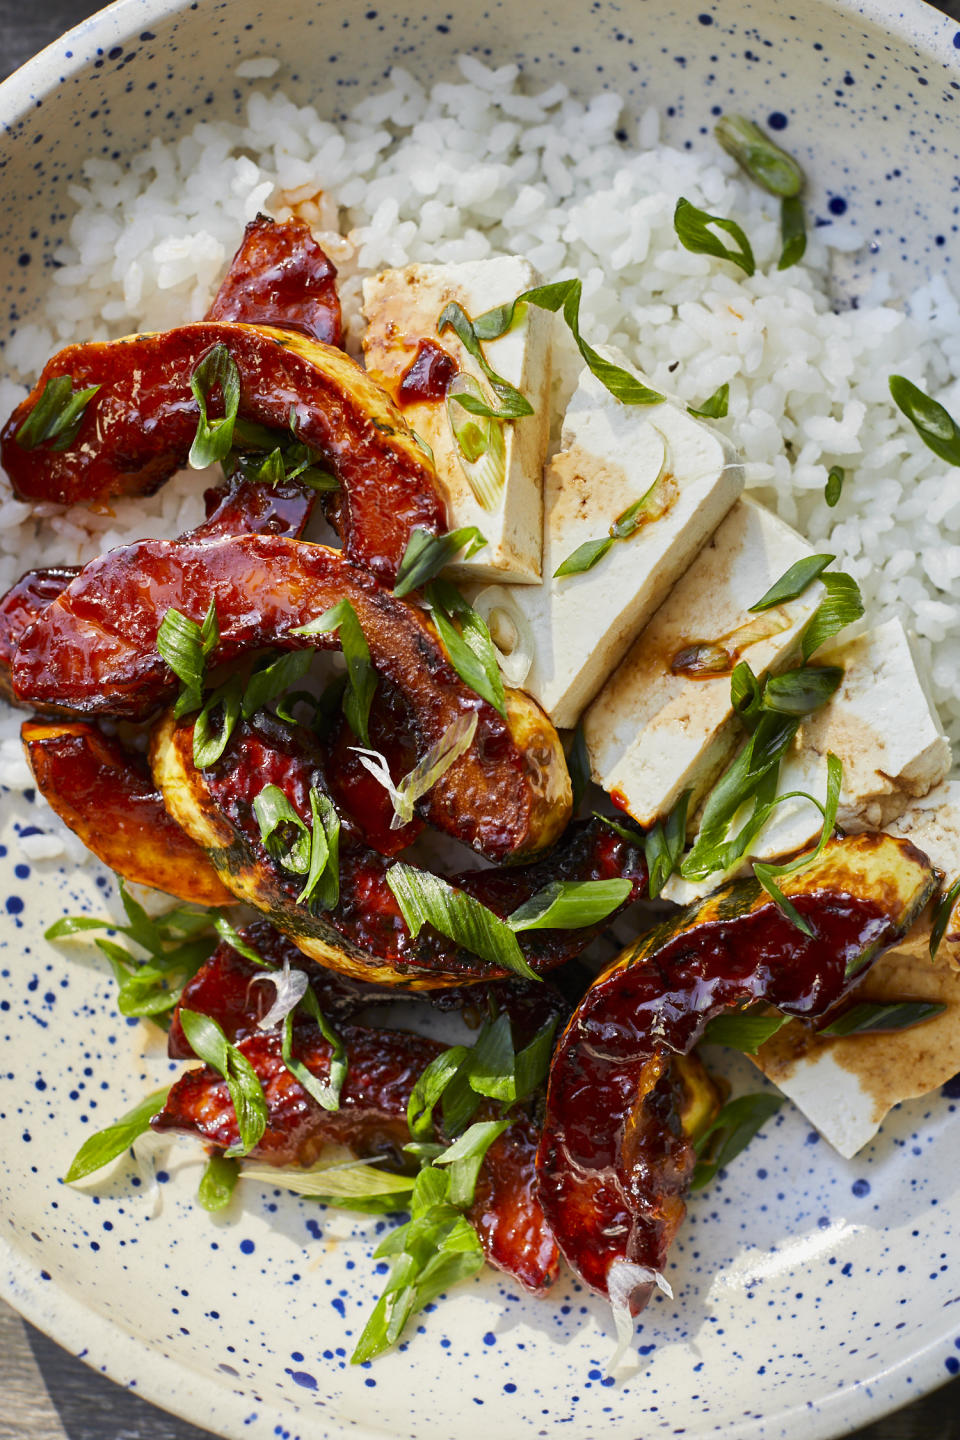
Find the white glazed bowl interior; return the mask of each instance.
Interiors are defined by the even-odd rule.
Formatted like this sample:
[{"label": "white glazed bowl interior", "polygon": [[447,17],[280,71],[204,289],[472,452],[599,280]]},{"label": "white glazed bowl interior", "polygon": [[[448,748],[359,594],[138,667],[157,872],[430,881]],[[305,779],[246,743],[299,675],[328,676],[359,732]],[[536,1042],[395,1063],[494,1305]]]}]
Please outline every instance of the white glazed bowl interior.
[{"label": "white glazed bowl interior", "polygon": [[[343,1364],[369,1301],[369,1229],[269,1195],[248,1200],[241,1220],[210,1219],[190,1206],[197,1170],[173,1176],[159,1214],[139,1204],[127,1170],[97,1188],[98,1199],[60,1187],[69,1088],[107,1085],[94,1125],[122,1113],[165,1068],[114,1015],[108,978],[49,951],[40,932],[64,908],[97,907],[94,877],[47,874],[20,888],[11,852],[0,858],[0,900],[23,887],[26,909],[12,912],[0,943],[6,1083],[1,1124],[2,1293],[56,1338],[138,1392],[228,1436],[419,1436],[423,1440],[538,1435],[566,1422],[570,1434],[805,1437],[837,1435],[948,1377],[955,1354],[949,1271],[960,1208],[943,1154],[954,1107],[940,1098],[902,1108],[863,1158],[847,1164],[808,1144],[809,1128],[794,1114],[692,1217],[681,1246],[683,1297],[675,1310],[660,1302],[645,1323],[649,1370],[615,1386],[602,1378],[611,1333],[602,1310],[568,1282],[546,1303],[525,1302],[488,1277],[439,1309],[409,1347],[362,1371]],[[478,4],[420,0],[413,14],[334,0],[200,0],[198,5],[119,0],[0,86],[5,332],[30,315],[44,291],[48,259],[70,216],[66,185],[89,153],[126,158],[156,136],[168,140],[206,116],[232,117],[249,88],[233,76],[237,61],[266,54],[282,62],[271,82],[334,118],[400,63],[426,81],[447,75],[462,50],[495,64],[518,59],[535,86],[562,79],[582,95],[613,88],[635,113],[654,102],[665,110],[667,138],[695,144],[710,132],[712,107],[789,117],[789,144],[811,179],[811,211],[829,220],[828,197],[840,195],[873,244],[836,277],[838,296],[851,297],[876,265],[892,270],[905,291],[957,251],[952,188],[959,172],[960,55],[951,23],[922,4],[815,0],[531,0]],[[0,791],[0,840],[30,814]]]}]

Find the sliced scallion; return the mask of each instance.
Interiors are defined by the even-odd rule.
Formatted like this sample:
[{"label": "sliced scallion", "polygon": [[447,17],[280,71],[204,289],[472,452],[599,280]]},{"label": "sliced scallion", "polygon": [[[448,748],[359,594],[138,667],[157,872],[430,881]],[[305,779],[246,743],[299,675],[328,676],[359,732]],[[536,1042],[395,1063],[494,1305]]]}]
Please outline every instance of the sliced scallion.
[{"label": "sliced scallion", "polygon": [[163,1108],[169,1093],[168,1087],[150,1095],[120,1120],[88,1137],[73,1159],[64,1177],[65,1183],[75,1183],[109,1163],[127,1150],[138,1137],[150,1129],[150,1120]]},{"label": "sliced scallion", "polygon": [[826,568],[836,557],[832,555],[817,554],[800,559],[789,567],[784,573],[749,609],[750,613],[758,613],[800,597],[813,581],[817,579]]},{"label": "sliced scallion", "polygon": [[696,1141],[694,1147],[698,1157],[691,1188],[695,1190],[702,1188],[712,1181],[720,1169],[728,1165],[750,1142],[762,1127],[784,1104],[785,1097],[771,1092],[762,1092],[739,1097],[724,1106],[708,1128]]},{"label": "sliced scallion", "polygon": [[804,934],[812,938],[815,933],[810,924],[784,895],[776,881],[780,878],[806,868],[818,858],[834,831],[843,779],[842,763],[831,752],[827,757],[827,776],[826,799],[822,806],[811,796],[806,797],[820,809],[823,816],[823,823],[818,841],[813,850],[802,854],[791,861],[778,865],[756,862],[753,867],[754,875],[789,921]]},{"label": "sliced scallion", "polygon": [[786,197],[781,202],[781,254],[778,261],[778,270],[785,270],[800,262],[805,253],[807,242],[805,210],[801,197]]},{"label": "sliced scallion", "polygon": [[369,713],[377,683],[376,673],[372,665],[370,652],[356,611],[348,600],[342,599],[317,618],[290,632],[295,635],[310,636],[338,631],[341,647],[347,667],[348,684],[343,700],[344,715],[354,732],[365,745],[369,745]]},{"label": "sliced scallion", "polygon": [[76,438],[88,404],[101,387],[97,384],[74,392],[72,376],[62,375],[48,379],[39,398],[15,433],[15,442],[23,449],[29,451],[43,445],[55,452],[66,451]]},{"label": "sliced scallion", "polygon": [[950,413],[940,404],[905,377],[900,375],[891,375],[888,382],[891,395],[898,407],[914,427],[924,444],[949,465],[960,466],[960,428]]},{"label": "sliced scallion", "polygon": [[465,561],[487,545],[486,539],[476,526],[465,526],[442,535],[435,535],[421,528],[415,528],[411,534],[398,570],[394,590],[395,596],[402,597],[430,582],[449,564],[460,555]]},{"label": "sliced scallion", "polygon": [[[190,376],[190,385],[200,413],[197,430],[189,454],[190,468],[201,470],[214,463],[225,459],[231,449],[240,400],[241,387],[239,371],[226,345],[218,341],[200,360]],[[208,407],[211,396],[219,388],[225,413],[221,419],[209,420]]]},{"label": "sliced scallion", "polygon": [[158,652],[181,682],[181,690],[174,709],[174,717],[179,718],[193,710],[200,709],[203,703],[203,685],[207,658],[220,642],[215,603],[212,599],[202,623],[198,624],[173,607],[167,609],[158,628],[156,643]]},{"label": "sliced scallion", "polygon": [[429,924],[456,944],[494,966],[509,970],[528,979],[539,979],[524,959],[514,932],[507,923],[469,894],[452,886],[442,878],[398,861],[386,871],[386,882],[394,895],[408,929],[415,939],[425,923]]},{"label": "sliced scallion", "polygon": [[225,1208],[230,1202],[240,1174],[240,1168],[236,1160],[221,1154],[215,1154],[208,1159],[197,1192],[197,1200],[201,1207],[211,1213],[215,1213]]},{"label": "sliced scallion", "polygon": [[[682,246],[693,253],[705,254],[733,262],[750,277],[755,273],[756,265],[750,242],[742,229],[735,221],[711,215],[682,197],[677,202],[674,214],[674,229]],[[732,237],[734,244],[730,248],[716,233],[719,229]]]},{"label": "sliced scallion", "polygon": [[249,719],[268,704],[303,679],[310,669],[314,658],[311,650],[296,650],[270,656],[255,667],[248,680],[242,696],[242,713],[244,719]]},{"label": "sliced scallion", "polygon": [[701,1038],[701,1042],[723,1045],[753,1055],[789,1021],[790,1017],[782,1014],[766,1015],[745,1011],[718,1014],[708,1021]]},{"label": "sliced scallion", "polygon": [[192,747],[194,766],[199,769],[209,768],[221,758],[239,719],[241,708],[241,682],[239,676],[232,676],[208,696],[194,724]]},{"label": "sliced scallion", "polygon": [[755,122],[741,115],[725,114],[718,121],[714,132],[719,142],[751,179],[772,195],[788,198],[798,196],[804,185],[804,174],[796,160],[774,142]]},{"label": "sliced scallion", "polygon": [[836,506],[841,496],[845,475],[843,467],[835,465],[830,468],[824,490],[824,496],[827,506],[831,508]]},{"label": "sliced scallion", "polygon": [[633,374],[603,357],[586,342],[581,334],[579,316],[582,293],[582,282],[575,278],[536,287],[523,293],[513,301],[485,312],[477,317],[473,323],[474,334],[481,341],[492,340],[506,333],[521,317],[525,308],[530,305],[555,313],[561,312],[581,355],[591,372],[617,400],[628,405],[650,405],[662,402],[665,397],[644,384]]},{"label": "sliced scallion", "polygon": [[576,929],[592,927],[605,919],[628,899],[632,891],[632,882],[626,878],[552,882],[512,912],[506,921],[515,932],[545,929]]},{"label": "sliced scallion", "polygon": [[687,406],[688,413],[698,418],[713,419],[725,418],[728,414],[729,400],[729,383],[724,383],[699,407]]},{"label": "sliced scallion", "polygon": [[506,698],[495,647],[486,624],[478,613],[450,582],[438,579],[428,585],[424,597],[431,610],[432,617],[451,664],[464,683],[495,708],[502,716],[506,717]]},{"label": "sliced scallion", "polygon": [[267,784],[253,799],[253,811],[259,827],[262,841],[268,852],[287,870],[293,873],[306,875],[310,869],[311,832],[281,788],[274,784]]},{"label": "sliced scallion", "polygon": [[398,829],[412,821],[416,805],[469,748],[475,735],[478,719],[475,710],[456,718],[418,764],[394,785],[386,758],[379,752],[352,746],[365,769],[386,789],[390,797],[394,813],[391,820],[391,829]]},{"label": "sliced scallion", "polygon": [[804,629],[801,644],[802,655],[805,662],[809,660],[816,650],[850,624],[862,617],[865,609],[861,593],[855,579],[842,572],[831,572],[821,575],[820,579],[827,592]]},{"label": "sliced scallion", "polygon": [[674,486],[668,483],[669,477],[667,447],[664,441],[662,459],[655,479],[643,494],[620,513],[611,526],[608,535],[599,539],[586,541],[567,557],[554,572],[554,578],[586,573],[594,568],[616,542],[629,540],[645,525],[659,519],[668,509],[676,492]]},{"label": "sliced scallion", "polygon": [[943,1013],[947,1007],[944,1003],[917,1001],[904,1001],[891,1003],[863,1003],[853,1006],[829,1024],[819,1029],[818,1034],[838,1038],[854,1034],[895,1032],[912,1028]]},{"label": "sliced scallion", "polygon": [[235,1112],[240,1144],[225,1153],[229,1156],[247,1153],[257,1145],[266,1128],[268,1117],[267,1104],[260,1081],[249,1061],[240,1049],[226,1038],[221,1027],[212,1017],[181,1007],[179,1016],[185,1037],[196,1055],[220,1074],[226,1083]]}]

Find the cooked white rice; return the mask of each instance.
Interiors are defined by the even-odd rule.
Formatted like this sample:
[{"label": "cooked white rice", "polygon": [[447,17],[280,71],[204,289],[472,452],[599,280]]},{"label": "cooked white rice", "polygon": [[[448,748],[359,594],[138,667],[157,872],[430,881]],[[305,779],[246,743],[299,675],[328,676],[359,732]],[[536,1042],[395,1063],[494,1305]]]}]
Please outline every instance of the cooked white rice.
[{"label": "cooked white rice", "polygon": [[[202,123],[174,144],[152,143],[127,166],[91,158],[69,197],[76,208],[45,310],[12,337],[5,353],[10,376],[0,380],[0,411],[7,414],[53,350],[70,341],[169,327],[201,316],[248,222],[261,209],[282,218],[294,210],[312,224],[340,271],[351,346],[359,347],[359,287],[363,274],[413,261],[462,261],[503,253],[524,255],[550,280],[578,274],[584,283],[583,330],[594,343],[613,342],[634,358],[657,386],[696,404],[729,381],[731,413],[722,426],[745,455],[749,488],[859,579],[873,620],[899,614],[916,638],[943,721],[955,740],[960,730],[960,477],[925,447],[888,398],[887,376],[903,372],[957,414],[960,408],[960,317],[957,299],[942,276],[899,300],[882,274],[856,309],[835,307],[829,279],[835,253],[858,250],[864,240],[848,222],[815,229],[803,264],[780,273],[777,204],[739,176],[734,163],[711,141],[696,153],[662,144],[656,110],[629,121],[619,98],[604,92],[584,105],[559,84],[537,95],[526,94],[515,65],[493,70],[463,56],[460,81],[425,88],[398,67],[380,93],[358,102],[345,122],[336,126],[282,96],[250,92],[244,124]],[[31,565],[79,562],[129,538],[175,534],[200,520],[202,482],[187,473],[151,499],[116,502],[108,509],[29,507],[14,500],[4,477],[0,490],[0,593]],[[703,209],[738,218],[752,240],[759,271],[748,279],[730,264],[689,253],[677,243],[671,216],[681,193]],[[20,716],[0,714],[0,785],[29,784],[16,737]],[[560,408],[579,363],[564,332],[557,399]],[[824,505],[823,488],[833,463],[848,473],[837,509]]]}]

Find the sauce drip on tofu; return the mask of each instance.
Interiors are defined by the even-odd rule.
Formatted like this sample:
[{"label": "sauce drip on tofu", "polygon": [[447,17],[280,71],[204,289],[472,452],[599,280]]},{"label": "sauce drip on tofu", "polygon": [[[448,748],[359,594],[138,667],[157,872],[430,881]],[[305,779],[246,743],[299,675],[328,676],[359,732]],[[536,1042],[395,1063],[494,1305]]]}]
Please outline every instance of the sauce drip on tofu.
[{"label": "sauce drip on tofu", "polygon": [[682,675],[690,679],[710,679],[731,673],[739,657],[720,645],[710,642],[694,642],[679,649],[672,657],[669,668],[673,675]]},{"label": "sauce drip on tofu", "polygon": [[715,640],[692,640],[683,642],[670,658],[669,667],[671,673],[695,680],[705,680],[731,674],[747,649],[790,628],[792,618],[784,606],[778,606],[760,615],[755,616]]},{"label": "sauce drip on tofu", "polygon": [[445,398],[449,385],[458,372],[458,367],[452,356],[432,339],[420,339],[415,355],[400,377],[396,394],[396,402],[400,407],[419,403],[439,401]]},{"label": "sauce drip on tofu", "polygon": [[[567,1260],[588,1285],[605,1294],[610,1263],[621,1258],[660,1271],[682,1217],[695,1162],[694,1148],[677,1122],[668,1073],[670,1056],[690,1053],[711,1016],[738,1003],[765,1000],[791,1015],[816,1017],[839,1001],[856,980],[844,977],[848,961],[872,944],[890,943],[896,930],[880,902],[847,894],[822,892],[797,896],[792,902],[815,929],[811,939],[794,926],[773,903],[688,929],[681,927],[662,944],[628,953],[594,983],[559,1042],[552,1069],[538,1167],[543,1205]],[[636,1296],[635,1309],[647,1298]]]}]

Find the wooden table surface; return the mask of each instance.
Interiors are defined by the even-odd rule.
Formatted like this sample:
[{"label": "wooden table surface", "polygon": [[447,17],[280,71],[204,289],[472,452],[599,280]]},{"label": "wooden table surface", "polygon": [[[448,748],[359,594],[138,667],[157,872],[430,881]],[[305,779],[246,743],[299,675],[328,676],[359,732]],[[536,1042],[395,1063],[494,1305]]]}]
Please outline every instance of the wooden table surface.
[{"label": "wooden table surface", "polygon": [[[92,1371],[0,1302],[0,1440],[201,1440],[208,1434],[159,1410]],[[0,80],[57,36],[100,7],[89,0],[0,0]],[[900,1411],[857,1432],[854,1440],[960,1440],[960,1378]],[[960,20],[960,0],[942,0],[938,7]]]}]

